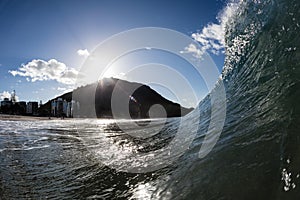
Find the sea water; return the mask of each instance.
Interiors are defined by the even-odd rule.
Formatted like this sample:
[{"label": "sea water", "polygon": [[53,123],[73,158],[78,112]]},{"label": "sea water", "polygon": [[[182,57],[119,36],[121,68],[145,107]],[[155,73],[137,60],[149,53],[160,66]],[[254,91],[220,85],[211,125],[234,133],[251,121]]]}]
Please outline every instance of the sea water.
[{"label": "sea water", "polygon": [[[204,158],[199,158],[199,153],[211,119],[210,105],[211,105],[210,95],[203,99],[195,111],[183,118],[175,118],[159,123],[163,127],[153,135],[151,128],[140,123],[140,130],[152,137],[136,138],[124,133],[113,120],[86,119],[31,121],[0,121],[0,199],[37,199],[41,198],[62,199],[83,199],[87,198],[122,199],[300,199],[300,141],[299,128],[300,110],[299,106],[300,98],[300,52],[300,8],[298,0],[279,0],[251,1],[242,1],[236,14],[229,22],[226,33],[226,58],[221,78],[225,86],[227,104],[225,124],[219,139],[213,149]],[[177,155],[175,151],[164,155],[168,163],[154,170],[138,171],[145,168],[145,164],[155,162],[156,158],[163,164],[162,157],[155,157],[152,153],[168,147],[176,136],[181,123],[184,118],[189,122],[183,127],[182,138],[189,138],[193,128],[197,127],[196,133],[184,152]],[[145,163],[133,155],[144,154]],[[126,166],[134,166],[137,171],[126,171]],[[133,121],[123,121],[125,127]]]}]

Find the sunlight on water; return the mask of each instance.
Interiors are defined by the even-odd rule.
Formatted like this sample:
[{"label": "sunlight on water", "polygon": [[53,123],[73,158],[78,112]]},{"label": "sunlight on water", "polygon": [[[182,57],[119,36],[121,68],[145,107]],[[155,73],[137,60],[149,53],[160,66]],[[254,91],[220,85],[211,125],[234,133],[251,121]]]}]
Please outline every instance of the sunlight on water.
[{"label": "sunlight on water", "polygon": [[133,193],[134,192],[132,197],[131,198],[131,199],[148,200],[152,199],[152,195],[154,190],[155,190],[155,187],[153,187],[148,183],[144,184],[140,184],[135,188],[133,189]]}]

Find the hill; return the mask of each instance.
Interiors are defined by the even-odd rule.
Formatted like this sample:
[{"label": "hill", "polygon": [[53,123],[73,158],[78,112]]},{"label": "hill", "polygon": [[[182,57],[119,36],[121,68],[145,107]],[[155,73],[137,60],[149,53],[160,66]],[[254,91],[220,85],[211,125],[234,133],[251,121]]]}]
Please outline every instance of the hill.
[{"label": "hill", "polygon": [[49,101],[40,108],[40,112],[43,115],[49,115],[51,112],[51,101],[61,98],[69,102],[72,100],[76,101],[74,108],[74,117],[79,117],[116,118],[148,118],[171,117],[178,117],[183,116],[190,112],[194,108],[186,108],[163,97],[149,86],[134,82],[130,82],[114,78],[105,78],[95,83],[80,87],[72,91],[59,96]]}]

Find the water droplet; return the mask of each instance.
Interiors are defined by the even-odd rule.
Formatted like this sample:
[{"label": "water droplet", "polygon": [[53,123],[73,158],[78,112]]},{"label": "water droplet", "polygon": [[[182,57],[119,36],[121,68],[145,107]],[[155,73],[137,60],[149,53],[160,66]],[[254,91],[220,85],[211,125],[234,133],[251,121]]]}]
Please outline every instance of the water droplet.
[{"label": "water droplet", "polygon": [[285,48],[286,49],[284,50],[289,52],[296,49],[295,48],[295,47],[289,47]]},{"label": "water droplet", "polygon": [[[292,178],[291,177],[292,173],[287,171],[285,168],[282,171],[282,176],[281,180],[283,181],[284,185],[283,189],[285,190],[283,191],[289,191],[290,189],[294,189],[296,186],[296,184],[292,182]],[[298,173],[297,177],[299,175]]]},{"label": "water droplet", "polygon": [[287,191],[289,190],[289,187],[285,186],[284,185],[284,190]]}]

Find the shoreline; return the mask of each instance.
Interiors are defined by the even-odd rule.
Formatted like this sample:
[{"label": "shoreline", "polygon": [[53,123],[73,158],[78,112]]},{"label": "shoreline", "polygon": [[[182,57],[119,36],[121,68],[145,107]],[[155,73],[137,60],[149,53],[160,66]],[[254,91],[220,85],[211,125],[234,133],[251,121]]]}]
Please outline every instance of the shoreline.
[{"label": "shoreline", "polygon": [[[103,118],[66,118],[66,117],[62,119],[63,118],[57,117],[50,117],[52,118],[46,117],[34,116],[16,115],[4,114],[0,114],[0,121],[41,121],[58,120],[62,120],[87,119],[97,119],[102,120],[100,119],[109,120],[115,120],[115,119],[107,117]],[[157,120],[161,118],[151,118],[153,119],[147,118],[143,118],[139,119],[119,119],[122,120],[142,120]],[[171,118],[177,118],[175,117],[168,117]]]},{"label": "shoreline", "polygon": [[17,115],[1,114],[0,115],[0,121],[36,121],[53,120],[59,119],[61,118],[51,117],[49,120],[49,117],[30,116]]}]

